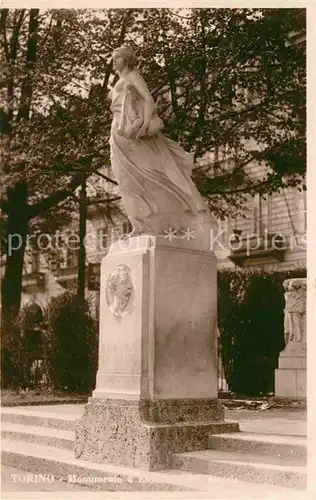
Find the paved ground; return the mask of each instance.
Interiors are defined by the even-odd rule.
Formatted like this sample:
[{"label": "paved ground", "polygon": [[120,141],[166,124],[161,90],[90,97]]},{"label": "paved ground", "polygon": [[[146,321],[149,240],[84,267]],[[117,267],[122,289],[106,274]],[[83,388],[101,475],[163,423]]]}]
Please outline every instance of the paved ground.
[{"label": "paved ground", "polygon": [[[249,432],[305,436],[307,435],[307,413],[305,409],[290,410],[280,409],[257,410],[239,409],[227,409],[225,412],[225,419],[229,421],[236,421],[240,422],[241,431]],[[52,417],[54,414],[63,415],[67,417],[80,418],[84,410],[84,404],[62,404],[59,405],[25,406],[11,407],[10,412],[14,411],[15,407],[17,412],[22,409],[26,412],[40,411],[42,413],[49,413]]]},{"label": "paved ground", "polygon": [[306,410],[276,410],[264,410],[260,411],[250,410],[225,410],[225,420],[238,421],[242,431],[254,433],[287,435],[292,436],[307,436],[307,415]]},{"label": "paved ground", "polygon": [[[306,410],[286,410],[282,409],[274,410],[242,410],[233,409],[225,411],[227,421],[239,421],[241,430],[247,432],[299,436],[306,436]],[[93,498],[90,488],[64,482],[55,481],[51,483],[45,483],[41,482],[37,483],[25,482],[24,477],[27,473],[18,469],[3,466],[1,471],[2,487],[2,498],[32,498],[29,496],[20,496],[25,492],[31,494],[32,490],[34,493],[34,498],[40,498],[36,492],[56,492],[59,499],[72,498],[71,492],[77,492],[76,498]],[[82,415],[84,409],[84,405],[75,404],[77,405],[61,405],[27,406],[23,407],[23,411],[27,412],[38,411],[44,414],[49,413],[51,417],[55,414],[62,415],[69,417],[78,418]],[[242,495],[230,496],[226,496],[228,488],[228,483],[225,488],[225,479],[222,479],[221,485],[214,485],[214,496],[201,496],[198,492],[194,492],[194,498],[242,498]],[[286,500],[295,499],[308,499],[307,493],[293,491],[294,496],[290,495]],[[244,486],[244,498],[251,498],[246,495],[248,486]],[[172,498],[170,492],[170,498],[167,492],[163,499]],[[182,494],[177,498],[184,498],[187,496]],[[154,497],[153,493],[148,493],[147,496]],[[16,411],[20,411],[21,407],[16,407]],[[61,496],[57,492],[65,492]],[[21,475],[23,476],[12,476],[13,474]],[[216,492],[221,493],[218,497]],[[267,496],[266,499],[274,497]],[[139,499],[143,496],[139,494]],[[14,411],[14,407],[10,409]]]}]

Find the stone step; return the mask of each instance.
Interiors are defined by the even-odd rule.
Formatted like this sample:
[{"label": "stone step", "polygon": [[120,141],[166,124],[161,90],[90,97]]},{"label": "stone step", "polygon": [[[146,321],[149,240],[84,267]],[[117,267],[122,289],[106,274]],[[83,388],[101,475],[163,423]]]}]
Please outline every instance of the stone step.
[{"label": "stone step", "polygon": [[151,472],[132,468],[116,466],[109,464],[88,462],[74,458],[73,452],[67,449],[61,450],[53,447],[30,443],[26,447],[25,442],[8,439],[2,439],[2,466],[14,467],[27,472],[48,477],[53,480],[70,482],[87,486],[90,490],[119,491],[191,491],[207,492],[207,499],[231,498],[236,499],[236,490],[242,491],[242,498],[249,500],[254,498],[266,500],[268,491],[271,498],[277,498],[287,500],[306,500],[306,492],[293,491],[289,488],[282,488],[275,486],[269,486],[267,491],[267,485],[246,483],[237,479],[223,479],[219,477],[202,474],[193,474],[176,469],[161,470]]},{"label": "stone step", "polygon": [[211,475],[228,478],[233,478],[254,483],[258,483],[283,487],[299,489],[305,489],[307,472],[306,467],[302,465],[301,460],[296,460],[292,459],[291,462],[286,462],[283,458],[262,456],[248,453],[243,453],[214,450],[202,450],[204,451],[187,452],[174,454],[171,467],[192,473]]},{"label": "stone step", "polygon": [[75,435],[74,431],[70,431],[40,426],[36,426],[17,424],[9,422],[1,422],[1,436],[5,439],[10,439],[19,440],[30,443],[34,443],[72,450],[74,449],[74,443]]},{"label": "stone step", "polygon": [[272,434],[267,435],[244,432],[237,432],[239,433],[212,435],[209,436],[209,448],[213,450],[246,453],[279,457],[285,460],[300,459],[305,465],[307,458],[307,438],[299,436],[289,436]]},{"label": "stone step", "polygon": [[81,416],[74,413],[70,413],[54,412],[47,410],[38,409],[35,407],[1,407],[1,421],[24,425],[46,427],[54,429],[73,431],[77,420]]}]

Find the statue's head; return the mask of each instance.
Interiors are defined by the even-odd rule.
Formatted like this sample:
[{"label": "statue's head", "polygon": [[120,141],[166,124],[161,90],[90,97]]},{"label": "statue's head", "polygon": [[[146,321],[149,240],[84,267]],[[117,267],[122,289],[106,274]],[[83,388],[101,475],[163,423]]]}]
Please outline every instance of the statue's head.
[{"label": "statue's head", "polygon": [[117,71],[121,71],[126,67],[128,67],[128,69],[133,70],[134,68],[137,64],[137,59],[135,53],[131,47],[126,46],[122,45],[113,51],[113,66]]}]

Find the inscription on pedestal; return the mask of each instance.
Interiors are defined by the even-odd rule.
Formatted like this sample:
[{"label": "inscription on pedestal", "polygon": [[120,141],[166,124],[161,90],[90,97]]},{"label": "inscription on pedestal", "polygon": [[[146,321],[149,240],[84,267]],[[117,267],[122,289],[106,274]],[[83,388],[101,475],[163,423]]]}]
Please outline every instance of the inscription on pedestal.
[{"label": "inscription on pedestal", "polygon": [[216,279],[216,275],[212,271],[214,268],[213,264],[208,261],[206,263],[202,258],[189,261],[187,259],[183,259],[184,256],[179,256],[177,262],[175,259],[171,259],[172,254],[166,252],[166,255],[162,254],[161,260],[158,263],[158,272],[160,279],[164,279],[166,281],[172,281],[176,283],[198,285],[202,282],[204,283],[208,282],[213,283]]}]

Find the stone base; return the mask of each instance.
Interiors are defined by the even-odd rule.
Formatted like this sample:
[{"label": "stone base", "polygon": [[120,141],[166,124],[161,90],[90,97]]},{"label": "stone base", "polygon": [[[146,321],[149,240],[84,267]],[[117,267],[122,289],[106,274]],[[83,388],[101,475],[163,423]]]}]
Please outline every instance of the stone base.
[{"label": "stone base", "polygon": [[303,344],[296,344],[292,347],[288,346],[285,350],[280,353],[278,364],[278,368],[275,372],[275,396],[278,397],[301,398],[307,398],[307,370],[306,347],[306,343]]},{"label": "stone base", "polygon": [[306,369],[276,369],[275,372],[275,397],[300,398],[307,398],[307,373]]},{"label": "stone base", "polygon": [[162,469],[170,466],[173,453],[208,449],[208,434],[228,432],[235,432],[239,430],[238,424],[224,422],[223,408],[217,399],[211,400],[188,400],[138,401],[90,398],[85,408],[85,413],[76,426],[76,441],[75,450],[76,458],[91,461],[150,470]]},{"label": "stone base", "polygon": [[207,449],[209,433],[237,431],[238,425],[224,423],[223,409],[217,398],[217,343],[216,329],[217,307],[217,274],[216,257],[209,249],[209,229],[202,216],[195,227],[197,237],[193,244],[190,238],[186,241],[181,237],[171,239],[145,235],[112,244],[101,265],[99,362],[95,389],[77,426],[75,452],[77,458],[116,465],[152,470],[169,467],[172,453]]}]

